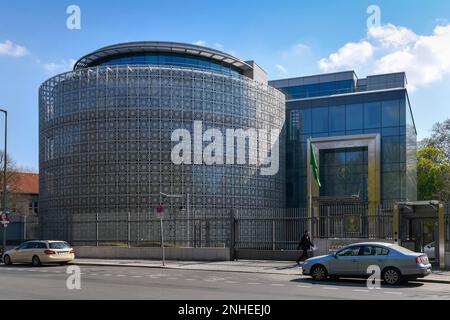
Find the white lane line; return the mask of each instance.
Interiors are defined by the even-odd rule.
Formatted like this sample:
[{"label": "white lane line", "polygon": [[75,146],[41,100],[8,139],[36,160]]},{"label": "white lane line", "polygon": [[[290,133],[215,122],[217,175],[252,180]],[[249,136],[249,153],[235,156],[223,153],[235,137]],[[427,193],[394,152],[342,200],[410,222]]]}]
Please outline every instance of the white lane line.
[{"label": "white lane line", "polygon": [[183,280],[187,281],[194,281],[197,279],[187,278]]},{"label": "white lane line", "polygon": [[295,287],[304,288],[312,288],[312,286],[306,285],[298,285]]},{"label": "white lane line", "polygon": [[138,275],[134,275],[131,277],[136,278],[142,278],[142,276]]},{"label": "white lane line", "polygon": [[121,274],[117,274],[116,277],[126,277],[126,275]]},{"label": "white lane line", "polygon": [[224,283],[232,284],[236,284],[238,282],[234,281],[224,281]]},{"label": "white lane line", "polygon": [[367,289],[366,290],[362,289],[354,289],[351,291],[356,292],[363,292],[367,293],[371,291]]},{"label": "white lane line", "polygon": [[253,282],[249,282],[248,285],[259,285],[262,283]]},{"label": "white lane line", "polygon": [[97,276],[97,273],[90,273],[91,276]]},{"label": "white lane line", "polygon": [[341,288],[331,287],[324,287],[321,289],[330,290],[338,290]]},{"label": "white lane line", "polygon": [[107,276],[108,277],[112,276],[112,274],[103,274],[103,276]]},{"label": "white lane line", "polygon": [[166,279],[171,280],[178,280],[178,278],[176,277],[169,277]]},{"label": "white lane line", "polygon": [[404,293],[400,292],[396,292],[386,291],[383,293],[388,294],[401,295]]},{"label": "white lane line", "polygon": [[275,286],[279,287],[286,286],[283,284],[271,284],[271,286]]}]

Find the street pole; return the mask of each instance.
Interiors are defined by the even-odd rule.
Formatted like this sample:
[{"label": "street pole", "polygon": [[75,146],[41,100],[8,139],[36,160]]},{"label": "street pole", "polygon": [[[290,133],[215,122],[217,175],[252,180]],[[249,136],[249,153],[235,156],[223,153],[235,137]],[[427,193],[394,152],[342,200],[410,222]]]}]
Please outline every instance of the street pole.
[{"label": "street pole", "polygon": [[[5,116],[5,124],[4,145],[4,167],[3,188],[3,202],[2,207],[3,205],[3,211],[6,212],[7,202],[7,111],[3,109],[0,109],[0,112],[3,112]],[[4,227],[3,234],[3,247],[6,252],[6,227]]]},{"label": "street pole", "polygon": [[[160,215],[160,228],[161,244],[162,262],[162,266],[165,266],[165,256],[164,239],[163,227],[163,223],[162,212]],[[159,203],[160,207],[162,204],[162,195],[163,195],[160,191],[159,200],[160,200]]]},{"label": "street pole", "polygon": [[187,219],[187,239],[188,247],[190,247],[190,225],[189,221],[190,217],[190,210],[189,205],[190,207],[189,200],[189,193],[187,193],[186,197],[187,197],[186,201]]}]

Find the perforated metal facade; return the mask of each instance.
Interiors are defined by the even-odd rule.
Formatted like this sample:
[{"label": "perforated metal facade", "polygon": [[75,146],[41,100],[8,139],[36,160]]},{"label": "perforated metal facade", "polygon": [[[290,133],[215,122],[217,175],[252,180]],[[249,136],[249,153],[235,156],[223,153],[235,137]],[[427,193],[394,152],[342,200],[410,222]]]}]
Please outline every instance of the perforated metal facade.
[{"label": "perforated metal facade", "polygon": [[[260,175],[256,165],[174,165],[171,160],[171,134],[175,129],[184,128],[192,132],[194,119],[202,121],[204,129],[217,128],[223,132],[227,129],[280,129],[282,136],[285,118],[285,102],[283,93],[265,84],[246,77],[192,68],[137,65],[118,65],[81,68],[54,77],[43,83],[39,91],[40,125],[40,215],[43,221],[43,235],[49,237],[65,235],[71,220],[81,217],[110,216],[129,212],[133,215],[151,212],[160,200],[159,193],[191,195],[192,206],[214,214],[216,209],[236,208],[283,207],[285,199],[284,154],[284,139],[280,137],[280,162],[278,174],[271,176]],[[185,198],[174,198],[166,203],[169,212],[176,214],[178,208],[185,205]],[[45,219],[62,221],[60,227],[45,228]],[[119,234],[125,230],[110,230]]]}]

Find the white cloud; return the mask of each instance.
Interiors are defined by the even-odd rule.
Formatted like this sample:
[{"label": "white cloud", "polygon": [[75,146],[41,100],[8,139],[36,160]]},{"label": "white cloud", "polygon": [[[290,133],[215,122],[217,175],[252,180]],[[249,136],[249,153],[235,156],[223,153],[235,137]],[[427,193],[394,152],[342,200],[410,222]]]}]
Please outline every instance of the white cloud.
[{"label": "white cloud", "polygon": [[324,58],[319,61],[319,66],[321,70],[327,72],[338,69],[347,68],[353,68],[357,65],[365,63],[370,60],[373,56],[374,52],[374,48],[370,42],[364,40],[359,42],[352,42],[348,43],[341,48],[335,53],[330,54],[328,58]]},{"label": "white cloud", "polygon": [[395,48],[407,45],[413,42],[417,41],[418,37],[414,32],[404,27],[398,27],[392,24],[387,24],[387,25],[376,27],[370,28],[368,32],[368,37],[378,41],[382,46],[387,48],[391,47]]},{"label": "white cloud", "polygon": [[282,74],[287,75],[289,73],[286,68],[282,65],[280,64],[276,64],[275,67],[280,71],[281,71]]},{"label": "white cloud", "polygon": [[202,40],[199,40],[192,43],[195,45],[202,46],[206,46],[206,42]]},{"label": "white cloud", "polygon": [[346,44],[328,57],[319,61],[320,70],[327,72],[348,69],[363,70],[373,74],[399,72],[406,72],[410,91],[419,87],[427,85],[440,80],[450,74],[450,24],[436,26],[431,35],[419,35],[404,27],[389,24],[380,27],[372,28],[367,32],[367,38],[355,43],[351,42]]},{"label": "white cloud", "polygon": [[281,51],[281,55],[282,59],[286,59],[297,58],[302,55],[306,54],[310,51],[310,47],[304,44],[300,43],[299,43],[292,46],[288,49],[282,52]]},{"label": "white cloud", "polygon": [[6,55],[14,57],[22,57],[28,54],[28,49],[22,46],[16,44],[9,40],[5,40],[4,42],[0,42],[0,55]]},{"label": "white cloud", "polygon": [[75,59],[70,59],[68,60],[63,60],[59,63],[49,62],[51,63],[46,63],[42,64],[43,67],[47,74],[52,75],[53,75],[69,71],[71,71],[76,61]]}]

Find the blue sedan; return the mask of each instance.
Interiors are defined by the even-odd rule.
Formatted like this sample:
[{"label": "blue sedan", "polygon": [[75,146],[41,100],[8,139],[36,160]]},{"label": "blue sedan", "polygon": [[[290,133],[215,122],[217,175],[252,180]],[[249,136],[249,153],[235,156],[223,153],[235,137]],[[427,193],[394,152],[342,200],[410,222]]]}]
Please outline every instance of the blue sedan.
[{"label": "blue sedan", "polygon": [[325,280],[329,277],[333,278],[344,277],[367,277],[373,273],[369,271],[369,266],[379,266],[381,273],[381,278],[386,283],[390,285],[394,285],[399,283],[403,280],[412,280],[426,276],[431,273],[431,265],[426,254],[414,252],[395,244],[379,242],[365,242],[352,244],[343,248],[332,254],[310,258],[303,265],[303,274],[310,275],[313,279],[318,281]]}]

